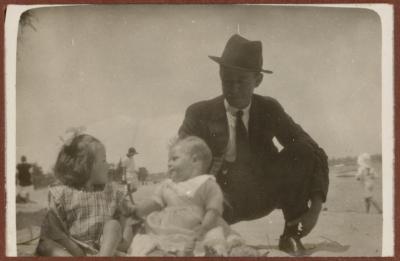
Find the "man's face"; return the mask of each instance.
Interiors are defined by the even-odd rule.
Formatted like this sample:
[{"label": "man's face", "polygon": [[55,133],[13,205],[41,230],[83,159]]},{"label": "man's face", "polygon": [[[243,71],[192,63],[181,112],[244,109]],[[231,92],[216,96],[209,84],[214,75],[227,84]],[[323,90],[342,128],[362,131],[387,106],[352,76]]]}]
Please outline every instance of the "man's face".
[{"label": "man's face", "polygon": [[221,66],[220,69],[220,79],[221,77],[223,95],[230,105],[238,109],[242,109],[246,107],[250,104],[254,90],[261,82],[263,77],[261,73],[251,72],[235,69],[230,68]]}]

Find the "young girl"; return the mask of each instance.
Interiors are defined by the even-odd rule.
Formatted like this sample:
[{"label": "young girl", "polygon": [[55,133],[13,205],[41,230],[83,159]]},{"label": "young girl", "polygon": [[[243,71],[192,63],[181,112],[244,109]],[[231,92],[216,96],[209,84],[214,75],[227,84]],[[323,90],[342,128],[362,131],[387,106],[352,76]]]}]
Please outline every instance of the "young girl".
[{"label": "young girl", "polygon": [[176,255],[180,256],[193,255],[195,249],[201,252],[209,251],[216,255],[227,256],[230,249],[244,243],[238,234],[232,232],[229,227],[222,219],[223,203],[223,194],[213,176],[205,174],[210,164],[212,158],[210,150],[202,139],[195,137],[188,137],[178,141],[170,147],[168,169],[171,178],[162,183],[151,200],[137,204],[137,215],[145,219],[145,234],[139,234],[134,239],[128,254],[132,256],[143,256],[150,255],[161,256]]},{"label": "young girl", "polygon": [[371,165],[371,158],[369,154],[368,153],[364,153],[360,155],[359,154],[358,161],[358,172],[356,176],[356,179],[362,182],[364,187],[364,198],[366,210],[366,213],[369,213],[371,204],[374,206],[379,213],[382,213],[382,211],[378,204],[373,198],[373,193],[374,185],[376,177],[376,173],[374,169]]},{"label": "young girl", "polygon": [[124,191],[117,189],[116,185],[108,182],[108,165],[106,161],[106,153],[104,145],[98,140],[92,136],[83,134],[75,136],[66,144],[62,148],[58,156],[54,169],[58,182],[50,187],[48,196],[49,204],[49,210],[42,226],[41,237],[37,250],[37,254],[43,256],[83,256],[87,255],[110,256],[114,255],[118,246],[123,242],[121,224],[119,218],[130,215],[133,208],[126,197]]}]

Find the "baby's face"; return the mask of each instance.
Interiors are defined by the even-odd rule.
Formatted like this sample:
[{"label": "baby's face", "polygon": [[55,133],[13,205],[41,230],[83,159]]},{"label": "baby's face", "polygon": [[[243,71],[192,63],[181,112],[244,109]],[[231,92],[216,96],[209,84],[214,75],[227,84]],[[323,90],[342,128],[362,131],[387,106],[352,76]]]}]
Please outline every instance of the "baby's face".
[{"label": "baby's face", "polygon": [[186,152],[182,147],[182,146],[179,145],[172,148],[169,153],[168,168],[168,172],[171,178],[174,182],[179,182],[187,180],[191,178],[192,177],[193,169],[193,157]]}]

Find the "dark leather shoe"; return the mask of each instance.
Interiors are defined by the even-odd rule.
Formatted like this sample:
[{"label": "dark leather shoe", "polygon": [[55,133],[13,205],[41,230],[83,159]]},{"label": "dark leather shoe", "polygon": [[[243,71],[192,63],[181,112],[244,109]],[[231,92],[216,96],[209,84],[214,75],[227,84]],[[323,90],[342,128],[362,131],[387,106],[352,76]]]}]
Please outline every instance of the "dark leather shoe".
[{"label": "dark leather shoe", "polygon": [[302,243],[299,237],[297,236],[293,236],[283,235],[280,237],[279,244],[279,249],[291,255],[296,256],[301,256],[305,255],[305,248]]}]

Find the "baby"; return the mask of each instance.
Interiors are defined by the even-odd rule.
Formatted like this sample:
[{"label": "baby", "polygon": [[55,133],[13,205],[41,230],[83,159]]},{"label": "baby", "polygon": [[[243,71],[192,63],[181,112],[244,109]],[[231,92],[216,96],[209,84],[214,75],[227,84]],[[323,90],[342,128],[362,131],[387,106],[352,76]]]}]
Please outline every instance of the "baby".
[{"label": "baby", "polygon": [[88,255],[111,256],[115,254],[117,249],[125,243],[125,252],[132,238],[124,238],[121,224],[123,216],[128,216],[132,214],[133,208],[126,197],[126,193],[108,181],[108,165],[106,159],[106,153],[104,145],[97,139],[89,135],[82,134],[75,136],[66,144],[62,148],[58,156],[54,169],[58,182],[50,186],[48,198],[49,202],[49,209],[42,226],[39,244],[36,251],[38,256],[84,256]]},{"label": "baby", "polygon": [[145,233],[136,235],[127,254],[131,256],[159,256],[176,255],[180,256],[199,255],[205,255],[209,253],[220,256],[226,256],[231,248],[243,244],[241,237],[230,229],[228,225],[222,220],[223,202],[223,193],[212,175],[205,174],[209,168],[212,158],[211,151],[204,141],[197,137],[192,136],[178,140],[170,146],[168,168],[170,179],[165,180],[158,188],[150,200],[137,204],[136,214],[145,219]]}]

